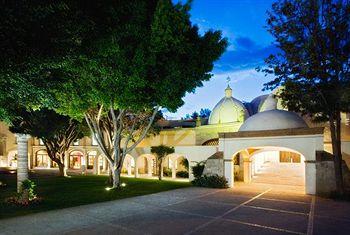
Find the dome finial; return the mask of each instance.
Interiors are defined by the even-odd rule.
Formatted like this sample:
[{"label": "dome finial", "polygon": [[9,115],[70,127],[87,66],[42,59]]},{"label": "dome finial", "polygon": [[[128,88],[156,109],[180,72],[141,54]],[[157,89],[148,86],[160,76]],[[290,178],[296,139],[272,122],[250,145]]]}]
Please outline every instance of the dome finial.
[{"label": "dome finial", "polygon": [[231,89],[229,84],[231,80],[232,79],[228,76],[226,79],[227,83],[227,88],[225,90],[225,97],[229,98],[232,97],[232,89]]}]

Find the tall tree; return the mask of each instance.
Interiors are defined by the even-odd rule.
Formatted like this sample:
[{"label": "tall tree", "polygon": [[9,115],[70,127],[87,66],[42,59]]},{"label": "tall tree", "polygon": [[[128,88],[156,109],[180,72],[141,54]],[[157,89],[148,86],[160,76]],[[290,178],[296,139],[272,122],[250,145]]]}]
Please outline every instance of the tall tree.
[{"label": "tall tree", "polygon": [[30,112],[20,108],[18,108],[14,111],[17,114],[10,124],[10,132],[28,134],[41,139],[46,147],[48,155],[53,162],[57,163],[59,170],[61,176],[67,176],[66,168],[64,164],[67,152],[71,144],[78,139],[89,133],[90,133],[84,124],[77,121],[69,117],[58,114],[54,110],[43,109]]},{"label": "tall tree", "polygon": [[264,86],[268,89],[273,89],[279,86],[284,86],[278,95],[289,109],[311,117],[315,121],[328,121],[330,128],[334,158],[336,185],[339,193],[343,194],[344,190],[342,170],[341,131],[341,112],[350,112],[350,100],[348,95],[350,91],[350,5],[348,0],[283,0],[273,4],[272,9],[268,14],[267,26],[268,30],[276,40],[276,44],[280,51],[266,59],[267,68],[262,70],[269,74],[274,74],[276,78]]},{"label": "tall tree", "polygon": [[211,114],[211,110],[207,108],[202,108],[200,111],[199,117],[200,116],[202,118],[209,118],[210,114]]},{"label": "tall tree", "polygon": [[183,104],[182,97],[188,92],[193,92],[196,87],[201,86],[202,82],[210,79],[214,61],[223,53],[227,45],[227,40],[223,39],[220,31],[209,31],[201,36],[198,31],[198,27],[191,24],[189,13],[190,4],[174,4],[169,0],[121,0],[117,1],[90,1],[81,11],[91,24],[91,33],[84,35],[81,39],[81,53],[67,61],[61,68],[62,73],[67,79],[63,86],[63,90],[70,90],[70,93],[57,93],[57,99],[60,105],[57,111],[78,118],[84,117],[95,136],[100,147],[109,164],[113,178],[113,188],[119,187],[121,170],[126,154],[130,153],[148,134],[154,123],[157,114],[160,107],[174,111]]},{"label": "tall tree", "polygon": [[169,147],[164,145],[161,145],[157,146],[152,146],[151,148],[151,152],[155,154],[157,158],[158,174],[159,181],[160,180],[162,180],[163,174],[163,161],[166,156],[175,152],[175,151],[174,147]]}]

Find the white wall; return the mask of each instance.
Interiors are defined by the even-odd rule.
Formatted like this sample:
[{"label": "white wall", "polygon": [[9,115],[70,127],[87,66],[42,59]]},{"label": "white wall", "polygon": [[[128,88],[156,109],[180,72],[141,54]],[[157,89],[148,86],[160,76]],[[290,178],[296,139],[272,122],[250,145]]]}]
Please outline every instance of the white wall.
[{"label": "white wall", "polygon": [[[316,158],[316,151],[318,150],[322,151],[324,147],[323,144],[323,135],[299,135],[297,136],[284,136],[262,137],[238,138],[231,138],[219,139],[219,150],[224,152],[224,159],[227,161],[231,161],[232,165],[232,157],[238,152],[250,148],[278,147],[283,149],[284,148],[293,150],[297,152],[305,157],[305,175],[306,173],[305,182],[305,192],[308,194],[316,194],[316,168],[315,164]],[[229,180],[230,186],[234,184],[233,170],[230,170],[231,168],[225,166],[225,177]]]}]

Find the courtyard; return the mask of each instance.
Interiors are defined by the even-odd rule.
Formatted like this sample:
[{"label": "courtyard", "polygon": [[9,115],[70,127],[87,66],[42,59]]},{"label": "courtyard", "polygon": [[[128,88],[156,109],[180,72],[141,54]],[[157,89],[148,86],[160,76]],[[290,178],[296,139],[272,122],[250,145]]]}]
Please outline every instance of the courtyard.
[{"label": "courtyard", "polygon": [[337,201],[306,195],[299,191],[299,187],[262,184],[253,183],[249,184],[238,183],[233,189],[227,189],[183,188],[154,194],[88,205],[69,208],[2,220],[0,226],[2,234],[137,234],[269,234],[350,234],[350,213],[350,202]]},{"label": "courtyard", "polygon": [[100,203],[57,210],[2,220],[0,224],[0,231],[4,234],[165,234],[298,234],[350,234],[350,202],[337,201],[306,195],[300,191],[300,187],[263,184],[259,183],[245,184],[237,182],[235,187],[231,189],[184,188],[147,195]]}]

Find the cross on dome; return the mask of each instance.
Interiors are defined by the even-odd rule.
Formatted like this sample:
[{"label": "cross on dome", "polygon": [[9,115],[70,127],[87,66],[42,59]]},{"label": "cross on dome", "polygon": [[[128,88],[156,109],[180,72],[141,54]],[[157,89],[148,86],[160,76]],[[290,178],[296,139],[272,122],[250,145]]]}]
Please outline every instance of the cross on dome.
[{"label": "cross on dome", "polygon": [[231,80],[232,79],[228,76],[226,79],[227,83],[227,88],[225,90],[225,97],[229,98],[232,97],[232,90],[229,84]]}]

